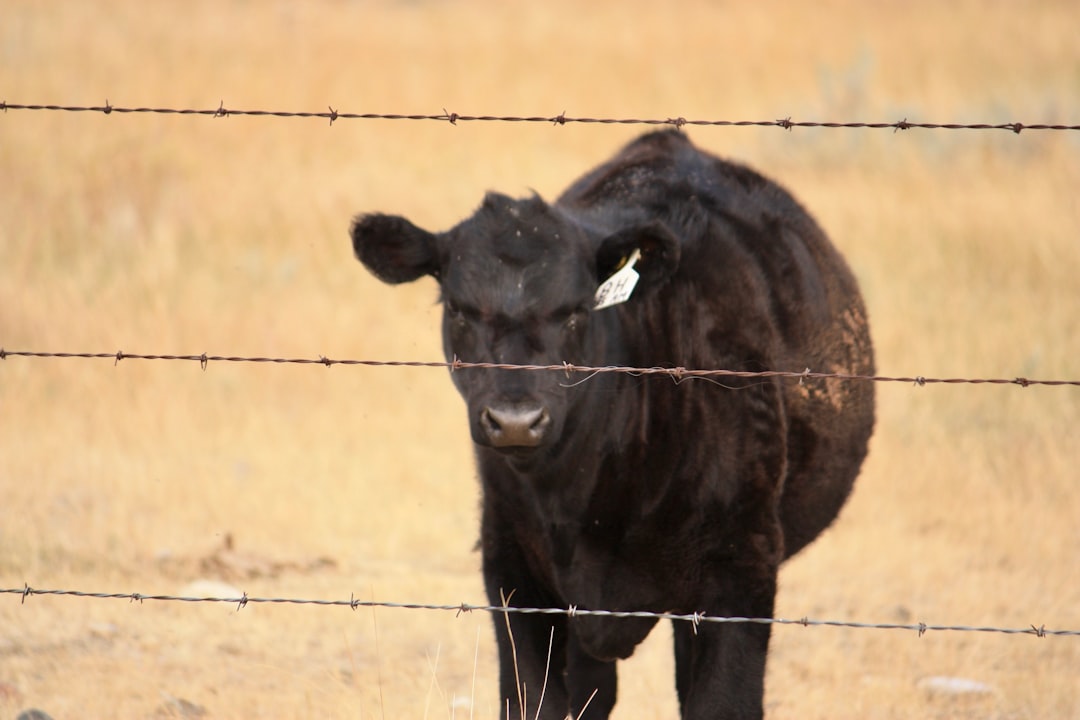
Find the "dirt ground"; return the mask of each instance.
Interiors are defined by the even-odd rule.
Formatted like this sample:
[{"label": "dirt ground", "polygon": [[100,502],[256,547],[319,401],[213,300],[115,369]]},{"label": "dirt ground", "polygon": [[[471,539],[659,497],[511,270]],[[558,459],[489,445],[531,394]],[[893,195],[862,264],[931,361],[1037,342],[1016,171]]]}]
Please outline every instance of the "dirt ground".
[{"label": "dirt ground", "polygon": [[[0,12],[0,100],[7,103],[397,113],[760,120],[1076,123],[1080,120],[1080,11],[1073,2],[717,3],[378,1],[138,3],[12,0]],[[551,196],[645,128],[625,125],[408,121],[60,112],[0,111],[0,348],[15,350],[440,361],[434,283],[388,288],[369,277],[352,257],[346,230],[355,212],[398,212],[437,230],[469,214],[487,189]],[[440,604],[484,603],[476,544],[478,496],[464,414],[443,369],[7,357],[0,362],[0,589],[44,588],[99,592]],[[867,297],[881,374],[934,377],[1070,379],[1080,378],[1080,132],[689,127],[698,145],[751,164],[789,187],[816,216],[848,258]],[[778,616],[881,623],[1080,629],[1079,388],[882,383],[872,452],[852,499],[833,528],[783,569]],[[0,593],[0,718],[36,707],[56,718],[497,718],[499,708],[491,618],[484,612],[281,604],[204,603]],[[1080,638],[974,632],[798,627],[775,628],[765,697],[770,718],[1080,718]],[[676,717],[668,628],[659,628],[622,669],[618,719]]]}]

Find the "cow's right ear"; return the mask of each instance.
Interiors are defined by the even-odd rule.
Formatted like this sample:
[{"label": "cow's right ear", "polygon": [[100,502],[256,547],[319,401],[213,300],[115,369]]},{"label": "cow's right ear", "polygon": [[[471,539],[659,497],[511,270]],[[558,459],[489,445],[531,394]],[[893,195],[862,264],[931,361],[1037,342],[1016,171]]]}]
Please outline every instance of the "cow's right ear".
[{"label": "cow's right ear", "polygon": [[671,231],[662,222],[655,221],[625,228],[605,238],[599,246],[596,258],[597,278],[601,283],[623,266],[635,250],[641,254],[634,268],[640,275],[642,288],[651,290],[663,285],[677,269],[680,259],[680,244]]},{"label": "cow's right ear", "polygon": [[384,282],[395,284],[413,281],[425,275],[430,275],[438,279],[440,274],[436,235],[418,227],[403,217],[380,214],[369,214],[355,217],[350,231],[355,255],[374,275]]}]

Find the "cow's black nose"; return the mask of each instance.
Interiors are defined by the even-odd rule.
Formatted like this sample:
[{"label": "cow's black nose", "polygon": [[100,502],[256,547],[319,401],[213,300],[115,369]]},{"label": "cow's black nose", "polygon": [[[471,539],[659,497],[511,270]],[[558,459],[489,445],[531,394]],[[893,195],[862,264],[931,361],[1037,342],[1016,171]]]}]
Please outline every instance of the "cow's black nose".
[{"label": "cow's black nose", "polygon": [[485,407],[481,412],[480,423],[484,433],[493,447],[536,447],[542,442],[552,422],[548,412],[542,405],[524,404]]}]

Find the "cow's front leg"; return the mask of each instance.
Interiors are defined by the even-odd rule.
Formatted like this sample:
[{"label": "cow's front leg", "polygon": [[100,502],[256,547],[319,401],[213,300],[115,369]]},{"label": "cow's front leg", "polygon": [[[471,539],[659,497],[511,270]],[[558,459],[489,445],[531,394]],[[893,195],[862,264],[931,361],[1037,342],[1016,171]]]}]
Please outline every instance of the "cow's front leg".
[{"label": "cow's front leg", "polygon": [[765,661],[770,632],[768,625],[727,625],[701,624],[696,635],[687,622],[677,622],[674,631],[677,669],[676,675],[682,718],[695,720],[707,718],[742,719],[761,718],[763,714],[762,702],[764,687]]},{"label": "cow's front leg", "polygon": [[566,658],[566,618],[553,615],[525,615],[512,613],[494,613],[495,628],[500,662],[500,702],[502,716],[508,720],[533,719],[565,720],[571,704],[565,682]]},{"label": "cow's front leg", "polygon": [[486,590],[491,605],[511,608],[506,612],[494,612],[493,616],[500,666],[500,712],[507,720],[540,719],[563,720],[571,708],[565,681],[567,650],[568,617],[556,614],[526,614],[512,611],[512,608],[546,608],[562,606],[529,571],[526,557],[513,535],[500,526],[497,515],[485,511],[482,533],[483,567]]},{"label": "cow's front leg", "polygon": [[566,684],[568,690],[572,717],[576,720],[592,720],[596,718],[608,718],[615,704],[617,691],[616,662],[596,659],[583,650],[574,631],[574,622],[571,621],[567,652]]},{"label": "cow's front leg", "polygon": [[[723,623],[701,622],[696,627],[688,621],[673,621],[677,690],[684,719],[757,719],[763,716],[764,679],[771,625],[756,623]],[[733,602],[724,602],[711,609],[706,615],[764,618],[772,618],[776,585],[775,569],[768,580],[757,575],[749,585],[744,587],[744,594]]]}]

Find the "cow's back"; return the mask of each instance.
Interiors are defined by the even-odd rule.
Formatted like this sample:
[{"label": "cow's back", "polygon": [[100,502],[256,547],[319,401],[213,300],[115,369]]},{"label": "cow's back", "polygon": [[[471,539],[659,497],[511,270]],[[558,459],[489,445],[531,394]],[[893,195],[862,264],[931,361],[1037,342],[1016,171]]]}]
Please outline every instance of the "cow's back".
[{"label": "cow's back", "polygon": [[[804,371],[864,375],[875,372],[864,303],[849,267],[814,220],[786,190],[749,168],[713,157],[696,149],[680,131],[665,131],[647,135],[627,146],[618,156],[579,179],[559,198],[558,205],[588,225],[612,232],[629,225],[656,220],[667,225],[681,241],[680,266],[667,284],[644,303],[628,303],[618,309],[628,338],[622,362],[644,367],[661,366],[707,369]],[[873,425],[873,385],[870,381],[780,380],[786,420],[787,475],[781,509],[787,556],[798,551],[831,522],[849,493],[865,454]],[[723,402],[723,398],[690,388],[679,402]],[[660,405],[653,412],[671,414],[671,408]],[[700,452],[707,452],[707,438],[702,440]]]}]

